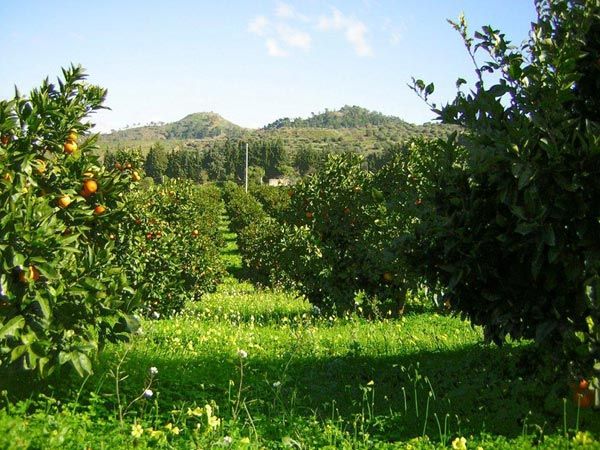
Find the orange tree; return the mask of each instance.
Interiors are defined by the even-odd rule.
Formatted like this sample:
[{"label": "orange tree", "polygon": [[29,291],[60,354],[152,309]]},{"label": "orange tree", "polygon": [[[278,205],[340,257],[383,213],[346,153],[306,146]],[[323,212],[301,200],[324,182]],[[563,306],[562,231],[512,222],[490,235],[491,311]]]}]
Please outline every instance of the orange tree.
[{"label": "orange tree", "polygon": [[[215,289],[225,271],[218,250],[223,245],[219,224],[222,205],[218,188],[210,185],[200,186],[190,181],[173,179],[159,185],[152,186],[145,190],[140,189],[127,196],[128,219],[122,222],[120,231],[115,237],[119,256],[118,261],[124,268],[133,286],[143,299],[142,310],[145,314],[156,317],[172,315],[180,311],[187,300],[197,300],[205,293]],[[121,154],[123,161],[115,161],[121,168],[129,164],[135,166],[131,155]]]},{"label": "orange tree", "polygon": [[[422,200],[434,209],[436,215],[422,217],[416,234],[414,267],[433,285],[440,285],[452,309],[485,328],[488,338],[500,343],[508,336],[515,338],[534,338],[557,354],[556,350],[563,344],[581,377],[600,374],[600,198],[600,1],[595,1],[544,0],[537,2],[538,18],[532,29],[529,42],[519,49],[509,45],[502,33],[488,26],[470,38],[463,18],[453,25],[462,36],[474,62],[482,51],[488,61],[476,66],[477,83],[468,94],[460,91],[453,102],[436,111],[443,122],[461,125],[468,130],[462,142],[434,143],[421,149],[422,154],[439,154],[439,162],[426,177],[436,177],[439,188]],[[433,86],[416,79],[414,89],[426,99],[433,91]],[[488,72],[495,74],[497,80],[488,87],[483,75]],[[457,87],[466,82],[459,78]]]},{"label": "orange tree", "polygon": [[129,286],[122,270],[115,264],[113,235],[124,216],[123,193],[130,189],[133,182],[131,173],[105,170],[93,154],[96,137],[89,134],[92,125],[85,119],[89,114],[101,108],[106,94],[105,90],[87,83],[81,67],[72,67],[63,71],[63,78],[55,85],[46,80],[27,97],[16,92],[14,99],[0,103],[0,369],[23,367],[44,377],[68,362],[81,375],[92,372],[92,360],[103,342],[122,338],[137,325],[128,313],[136,307],[137,298]]},{"label": "orange tree", "polygon": [[407,289],[412,287],[402,259],[389,250],[392,244],[399,236],[396,229],[390,226],[384,194],[378,186],[372,174],[362,168],[362,157],[352,154],[331,156],[320,171],[304,180],[288,192],[289,206],[278,209],[279,223],[272,218],[259,218],[239,231],[239,245],[245,265],[253,276],[263,283],[291,285],[307,296],[312,303],[342,312],[360,307],[364,310],[368,306],[359,304],[369,298],[371,305],[396,314],[402,311]]},{"label": "orange tree", "polygon": [[[402,311],[409,282],[404,266],[388,249],[398,234],[389,225],[386,202],[383,193],[376,184],[373,174],[363,168],[363,158],[357,154],[331,155],[321,170],[303,181],[292,190],[291,204],[284,221],[284,237],[282,241],[282,254],[288,276],[295,280],[298,287],[313,302],[319,305],[335,307],[339,312],[361,306],[360,302],[366,298],[377,301],[370,304],[384,309],[385,313],[397,314]],[[362,292],[367,295],[356,295]]]}]

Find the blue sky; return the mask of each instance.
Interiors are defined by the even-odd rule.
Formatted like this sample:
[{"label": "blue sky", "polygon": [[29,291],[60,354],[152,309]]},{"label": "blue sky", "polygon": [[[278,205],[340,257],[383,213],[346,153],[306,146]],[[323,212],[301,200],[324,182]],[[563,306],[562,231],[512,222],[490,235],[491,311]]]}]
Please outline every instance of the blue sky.
[{"label": "blue sky", "polygon": [[130,0],[76,1],[21,0],[0,2],[0,18],[3,30],[0,34],[0,98],[11,98],[15,84],[23,91],[28,91],[47,76],[55,79],[62,67],[74,63],[84,65],[91,81],[109,89],[107,104],[112,110],[98,113],[93,120],[100,131],[153,121],[175,121],[192,112],[213,111],[242,126],[260,127],[278,118],[304,116],[349,104],[361,106],[398,116],[412,123],[424,123],[434,116],[406,85],[413,75],[436,84],[435,100],[441,103],[453,99],[456,77],[472,78],[472,68],[459,36],[445,21],[464,12],[472,31],[488,24],[498,28],[517,44],[526,39],[535,11],[532,0],[438,0],[254,1]]}]

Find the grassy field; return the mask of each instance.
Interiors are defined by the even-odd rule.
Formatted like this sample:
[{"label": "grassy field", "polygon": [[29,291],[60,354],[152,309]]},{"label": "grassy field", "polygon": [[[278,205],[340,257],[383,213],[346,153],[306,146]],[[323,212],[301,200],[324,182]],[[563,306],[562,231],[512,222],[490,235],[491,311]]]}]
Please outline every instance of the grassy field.
[{"label": "grassy field", "polygon": [[232,233],[226,233],[227,245],[223,253],[231,274],[216,292],[187,307],[179,317],[143,322],[143,332],[130,342],[105,348],[95,375],[85,380],[66,375],[54,377],[50,388],[39,394],[27,395],[30,386],[22,379],[3,380],[0,416],[0,448],[86,449],[119,448],[465,448],[600,448],[598,412],[580,411],[572,404],[566,382],[559,384],[533,368],[537,362],[530,343],[513,343],[500,348],[482,344],[482,333],[462,320],[421,307],[410,308],[402,319],[371,322],[355,315],[339,318],[323,316],[305,301],[288,292],[261,291],[237,279],[241,264]]}]

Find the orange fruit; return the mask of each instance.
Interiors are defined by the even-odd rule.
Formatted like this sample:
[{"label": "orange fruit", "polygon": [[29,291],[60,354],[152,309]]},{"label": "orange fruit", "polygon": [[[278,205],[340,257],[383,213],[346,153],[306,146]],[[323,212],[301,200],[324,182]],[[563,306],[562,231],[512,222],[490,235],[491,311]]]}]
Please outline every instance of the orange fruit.
[{"label": "orange fruit", "polygon": [[579,389],[584,390],[588,389],[589,385],[589,382],[585,379],[581,379],[579,383]]},{"label": "orange fruit", "polygon": [[139,174],[137,173],[139,172],[134,171],[132,174],[132,179],[135,183],[136,182],[140,181],[141,178]]},{"label": "orange fruit", "polygon": [[63,149],[64,147],[64,152],[70,155],[71,154],[73,154],[78,148],[77,144],[73,141],[71,140],[67,140],[64,144]]},{"label": "orange fruit", "polygon": [[384,272],[383,277],[383,278],[385,282],[389,282],[393,281],[393,275],[389,272]]},{"label": "orange fruit", "polygon": [[71,198],[67,195],[64,195],[58,199],[58,206],[64,209],[65,208],[67,208],[72,202]]},{"label": "orange fruit", "polygon": [[106,210],[106,208],[102,205],[97,205],[94,209],[94,214],[99,215],[103,214]]},{"label": "orange fruit", "polygon": [[127,169],[131,169],[132,167],[131,163],[127,162],[126,161],[125,168]]},{"label": "orange fruit", "polygon": [[195,229],[192,231],[192,235],[195,237],[196,237],[200,234],[199,233],[197,229]]},{"label": "orange fruit", "polygon": [[97,192],[98,186],[96,181],[92,179],[86,179],[83,184],[83,188],[80,194],[84,197],[88,197]]},{"label": "orange fruit", "polygon": [[7,146],[9,144],[10,140],[10,136],[8,135],[2,135],[0,139],[0,141],[3,146]]},{"label": "orange fruit", "polygon": [[122,165],[118,162],[115,163],[115,167],[117,170],[121,170],[123,169]]},{"label": "orange fruit", "polygon": [[344,208],[343,212],[345,213],[343,214],[347,214],[346,215],[350,213],[350,208],[346,207],[347,208]]},{"label": "orange fruit", "polygon": [[306,216],[308,219],[312,219],[314,215],[312,212],[306,212]]},{"label": "orange fruit", "polygon": [[76,131],[75,130],[71,130],[69,133],[67,140],[70,141],[74,142],[77,141],[78,135]]},{"label": "orange fruit", "polygon": [[579,405],[580,408],[590,408],[594,403],[594,392],[588,389],[583,390],[577,389],[573,395],[573,400],[575,405]]},{"label": "orange fruit", "polygon": [[36,267],[32,265],[27,268],[27,270],[22,270],[19,274],[19,280],[24,283],[28,282],[29,281],[37,281],[40,277],[40,273]]}]

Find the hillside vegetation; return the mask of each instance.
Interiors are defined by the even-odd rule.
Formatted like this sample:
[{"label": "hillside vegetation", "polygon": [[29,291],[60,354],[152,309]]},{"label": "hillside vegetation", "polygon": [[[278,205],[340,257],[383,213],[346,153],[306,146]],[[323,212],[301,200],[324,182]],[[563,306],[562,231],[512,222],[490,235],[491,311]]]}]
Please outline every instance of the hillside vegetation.
[{"label": "hillside vegetation", "polygon": [[201,139],[224,136],[225,137],[235,138],[241,136],[244,130],[243,128],[225,119],[218,114],[211,112],[204,112],[190,114],[176,122],[157,125],[151,125],[125,129],[102,135],[102,140],[111,143],[117,143],[127,141],[146,141],[188,139]]},{"label": "hillside vegetation", "polygon": [[[338,110],[313,115],[309,118],[279,119],[261,129],[247,129],[232,123],[213,113],[199,113],[191,114],[177,122],[131,128],[102,135],[100,139],[100,151],[103,155],[125,149],[139,150],[144,156],[159,143],[162,151],[168,154],[173,166],[186,166],[196,181],[208,179],[213,180],[238,180],[243,167],[242,143],[250,143],[251,158],[250,165],[256,166],[259,172],[264,171],[267,176],[287,175],[292,177],[312,172],[317,169],[327,154],[352,152],[366,155],[375,161],[385,158],[390,150],[411,140],[442,138],[461,128],[451,125],[429,123],[421,125],[411,124],[397,117],[385,115],[356,106],[345,106]],[[281,159],[264,164],[265,156],[254,156],[252,151],[276,146]],[[167,176],[187,176],[179,170],[166,171]],[[229,160],[226,165],[221,160]]]}]

